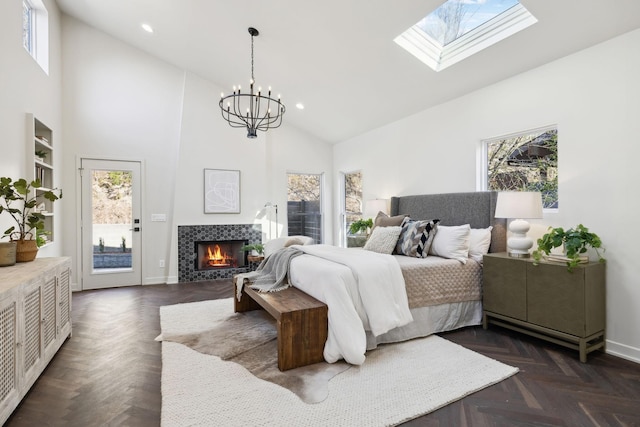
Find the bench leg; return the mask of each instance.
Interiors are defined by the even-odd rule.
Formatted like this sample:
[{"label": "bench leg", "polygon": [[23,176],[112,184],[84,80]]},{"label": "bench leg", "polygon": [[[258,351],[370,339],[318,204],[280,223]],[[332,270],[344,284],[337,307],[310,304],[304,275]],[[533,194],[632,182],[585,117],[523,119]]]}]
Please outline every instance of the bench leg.
[{"label": "bench leg", "polygon": [[278,368],[283,371],[324,361],[323,355],[324,345],[326,341],[328,332],[327,306],[317,308],[283,313],[277,323],[278,345]]}]

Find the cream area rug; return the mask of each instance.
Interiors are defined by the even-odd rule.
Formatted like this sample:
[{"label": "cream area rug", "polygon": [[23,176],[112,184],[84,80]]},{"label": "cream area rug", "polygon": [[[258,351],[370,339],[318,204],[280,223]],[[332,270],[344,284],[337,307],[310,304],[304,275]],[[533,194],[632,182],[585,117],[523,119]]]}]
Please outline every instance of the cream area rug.
[{"label": "cream area rug", "polygon": [[[362,366],[323,363],[296,369],[291,380],[261,379],[259,371],[270,370],[265,365],[255,370],[255,357],[250,357],[251,363],[233,361],[236,351],[228,352],[229,348],[242,347],[241,354],[254,348],[273,364],[275,348],[268,345],[275,339],[275,331],[268,332],[261,315],[233,314],[233,300],[224,299],[161,307],[162,373],[162,409],[161,422],[163,427],[184,426],[390,426],[424,415],[474,392],[503,380],[516,373],[517,369],[481,355],[437,336],[432,336],[397,344],[385,345],[367,353],[367,359]],[[295,385],[305,381],[313,388],[322,389],[309,397]],[[225,348],[221,357],[212,355],[217,346]],[[226,323],[235,323],[236,328],[220,327]],[[247,334],[235,332],[246,329],[253,330]],[[257,338],[257,345],[247,344]]]}]

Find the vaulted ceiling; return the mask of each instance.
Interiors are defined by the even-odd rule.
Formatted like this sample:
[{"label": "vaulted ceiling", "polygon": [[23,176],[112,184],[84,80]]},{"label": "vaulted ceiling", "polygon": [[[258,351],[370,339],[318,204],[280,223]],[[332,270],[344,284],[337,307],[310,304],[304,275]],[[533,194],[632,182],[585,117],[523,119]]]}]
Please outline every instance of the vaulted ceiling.
[{"label": "vaulted ceiling", "polygon": [[[443,0],[324,0],[320,1],[280,0],[56,0],[63,12],[150,54],[198,75],[221,87],[228,93],[233,85],[247,85],[250,75],[250,37],[247,30],[251,25],[261,32],[255,40],[255,76],[257,84],[281,94],[287,109],[283,126],[292,125],[330,143],[336,143],[426,109],[640,27],[640,0],[521,0],[522,4],[538,19],[539,23],[441,72],[435,72],[394,43],[393,39],[441,4]],[[149,23],[155,31],[150,35],[140,28],[142,23]],[[305,104],[304,111],[294,108],[297,101]]]}]

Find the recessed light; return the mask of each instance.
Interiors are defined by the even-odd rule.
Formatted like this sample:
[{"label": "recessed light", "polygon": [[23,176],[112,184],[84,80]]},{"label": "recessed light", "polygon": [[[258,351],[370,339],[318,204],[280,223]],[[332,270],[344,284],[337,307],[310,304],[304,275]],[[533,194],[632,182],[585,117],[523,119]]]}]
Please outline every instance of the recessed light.
[{"label": "recessed light", "polygon": [[149,33],[153,33],[153,29],[150,24],[144,23],[141,26],[145,31]]},{"label": "recessed light", "polygon": [[305,108],[303,103],[299,102],[297,103],[296,104],[296,108],[301,109],[299,110],[303,110]]}]

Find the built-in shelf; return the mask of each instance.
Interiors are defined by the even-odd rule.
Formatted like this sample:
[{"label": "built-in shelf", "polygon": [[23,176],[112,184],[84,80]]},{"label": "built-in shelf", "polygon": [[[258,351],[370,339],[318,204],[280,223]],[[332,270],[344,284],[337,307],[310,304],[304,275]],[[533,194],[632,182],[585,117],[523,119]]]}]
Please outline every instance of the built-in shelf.
[{"label": "built-in shelf", "polygon": [[[32,180],[39,179],[42,187],[34,190],[36,196],[49,190],[55,188],[54,177],[54,137],[52,129],[39,120],[32,114],[27,114],[27,153],[26,157],[27,161],[27,171],[33,171]],[[46,233],[42,236],[50,243],[54,240],[54,210],[53,203],[41,197],[38,204],[43,210]]]}]

